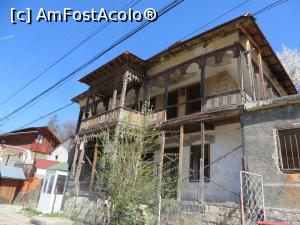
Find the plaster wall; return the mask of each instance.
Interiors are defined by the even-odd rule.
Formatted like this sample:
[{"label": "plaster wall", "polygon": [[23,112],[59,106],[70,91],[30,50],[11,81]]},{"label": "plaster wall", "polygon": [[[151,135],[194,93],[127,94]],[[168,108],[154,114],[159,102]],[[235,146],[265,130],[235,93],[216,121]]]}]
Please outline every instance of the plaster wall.
[{"label": "plaster wall", "polygon": [[300,174],[296,173],[290,174],[282,172],[279,165],[279,150],[277,144],[277,139],[276,132],[277,128],[292,126],[296,126],[300,124],[300,104],[294,104],[292,105],[287,105],[274,108],[255,110],[257,111],[246,112],[243,118],[244,128],[244,137],[246,157],[246,165],[250,172],[261,174],[263,177],[264,185],[265,205],[268,207],[295,209],[300,209]]},{"label": "plaster wall", "polygon": [[[204,194],[206,201],[215,202],[223,202],[228,201],[239,202],[239,190],[240,192],[239,174],[242,169],[242,149],[240,148],[222,159],[222,157],[242,144],[241,131],[239,123],[229,124],[230,125],[216,126],[212,131],[206,131],[206,144],[210,144],[210,161],[211,163],[218,159],[221,159],[212,165],[211,164],[210,173],[211,182],[205,182]],[[199,182],[194,182],[189,180],[190,156],[190,152],[191,146],[201,144],[201,133],[194,133],[192,134],[186,134],[184,142],[184,153],[183,157],[184,165],[184,177],[182,193],[182,200],[193,201],[198,201],[200,196],[200,187]],[[171,147],[178,146],[178,138],[173,141],[167,140],[166,148]]]}]

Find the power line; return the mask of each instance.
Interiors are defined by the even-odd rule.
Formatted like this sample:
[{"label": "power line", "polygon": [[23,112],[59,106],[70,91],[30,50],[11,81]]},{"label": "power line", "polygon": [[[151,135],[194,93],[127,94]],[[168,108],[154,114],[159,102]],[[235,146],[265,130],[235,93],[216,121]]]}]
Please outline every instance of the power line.
[{"label": "power line", "polygon": [[[96,55],[88,60],[88,61],[60,80],[55,83],[45,90],[21,106],[11,112],[0,119],[0,123],[1,122],[8,119],[12,116],[20,111],[25,108],[36,103],[36,101],[40,99],[48,93],[56,88],[61,86],[71,78],[77,73],[88,66],[94,62],[102,56],[120,44],[128,39],[151,23],[153,21],[147,20],[144,21],[144,22],[120,38],[116,41],[110,46],[106,48]],[[175,0],[170,3],[157,12],[158,17],[162,16],[166,13],[171,10],[175,7],[183,2],[185,0]]]},{"label": "power line", "polygon": [[11,133],[18,130],[28,126],[29,125],[34,123],[38,121],[48,117],[52,115],[69,107],[75,104],[73,103],[75,102],[72,102],[55,110],[44,115],[42,115],[36,119],[32,120],[33,121],[28,122],[21,126],[11,131],[3,133],[0,133],[0,135],[4,135],[10,133]]},{"label": "power line", "polygon": [[[7,98],[0,102],[0,106],[4,104],[10,100],[18,94],[35,81],[52,68],[57,64],[59,63],[68,56],[93,37],[108,26],[112,22],[109,22],[104,24],[98,28],[81,41],[62,56],[56,60],[45,69],[41,72],[38,74],[32,79],[26,83],[20,88],[7,97]],[[120,10],[123,10],[134,7],[137,4],[142,0],[133,0],[130,2],[124,7]]]},{"label": "power line", "polygon": [[284,3],[288,1],[289,0],[279,0],[275,2],[268,5],[252,14],[254,16],[256,16],[265,12],[275,7]]},{"label": "power line", "polygon": [[14,130],[18,130],[27,126],[38,121],[48,117],[51,115],[56,113],[69,107],[75,103],[72,103],[74,102],[70,103],[53,111],[44,115],[40,116],[40,117],[25,124],[21,126]]},{"label": "power line", "polygon": [[242,6],[249,2],[251,0],[247,0],[239,4],[231,9],[211,20],[207,23],[200,27],[190,33],[186,35],[182,38],[180,39],[181,41],[196,33],[207,26],[223,17],[237,9]]}]

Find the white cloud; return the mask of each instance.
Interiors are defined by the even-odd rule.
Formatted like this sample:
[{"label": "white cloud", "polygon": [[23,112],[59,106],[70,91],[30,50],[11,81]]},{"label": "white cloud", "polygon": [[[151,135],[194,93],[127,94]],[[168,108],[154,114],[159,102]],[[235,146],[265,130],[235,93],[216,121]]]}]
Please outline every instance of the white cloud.
[{"label": "white cloud", "polygon": [[10,35],[6,36],[0,37],[0,41],[3,40],[13,38],[16,36],[14,35]]}]

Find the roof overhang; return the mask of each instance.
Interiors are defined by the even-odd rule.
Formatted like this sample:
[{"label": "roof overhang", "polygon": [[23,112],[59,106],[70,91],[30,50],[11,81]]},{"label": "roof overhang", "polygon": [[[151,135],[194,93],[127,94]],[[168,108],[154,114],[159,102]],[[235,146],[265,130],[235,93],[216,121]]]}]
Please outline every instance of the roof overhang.
[{"label": "roof overhang", "polygon": [[94,71],[79,79],[79,81],[88,85],[89,85],[94,81],[98,79],[99,77],[112,74],[113,73],[121,67],[123,66],[127,66],[128,64],[141,65],[145,62],[143,60],[130,52],[129,51],[125,51],[125,52],[114,58],[100,67],[95,70]]}]

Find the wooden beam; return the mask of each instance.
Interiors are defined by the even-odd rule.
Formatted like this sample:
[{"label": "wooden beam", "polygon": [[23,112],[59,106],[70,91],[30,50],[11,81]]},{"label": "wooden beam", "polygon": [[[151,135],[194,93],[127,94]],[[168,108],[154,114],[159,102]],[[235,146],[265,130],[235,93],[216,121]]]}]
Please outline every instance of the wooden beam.
[{"label": "wooden beam", "polygon": [[266,87],[264,77],[263,68],[262,59],[261,52],[259,52],[257,56],[258,58],[258,64],[260,77],[263,88],[262,87],[263,95],[264,99],[266,99],[266,89],[265,89]]},{"label": "wooden beam", "polygon": [[183,168],[183,164],[184,164],[183,160],[184,152],[184,126],[182,125],[180,126],[179,143],[179,156],[178,173],[178,185],[177,196],[177,200],[179,200],[180,201],[182,197],[181,198],[182,187],[182,183],[184,175]]},{"label": "wooden beam", "polygon": [[250,42],[248,38],[246,41],[246,48],[247,54],[246,52],[247,58],[248,71],[250,78],[251,88],[253,91],[253,100],[255,101],[257,100],[256,95],[256,93],[254,85],[254,73],[252,65],[251,48]]},{"label": "wooden beam", "polygon": [[78,144],[76,139],[75,139],[76,141],[75,150],[73,158],[72,167],[72,178],[75,178],[76,170],[76,164],[78,156],[79,146],[79,142]]},{"label": "wooden beam", "polygon": [[96,167],[98,155],[97,143],[96,141],[94,148],[94,153],[92,167],[90,182],[89,186],[89,190],[92,191],[93,189],[94,180],[96,171]]},{"label": "wooden beam", "polygon": [[[75,176],[75,185],[78,190],[79,188],[79,180],[82,167],[82,165],[84,161],[83,161],[85,153],[85,136],[83,142],[83,147],[84,148],[80,149],[80,154],[78,163]],[[81,142],[80,146],[82,144]]]},{"label": "wooden beam", "polygon": [[252,37],[250,33],[240,24],[239,25],[240,30],[244,33],[247,39],[247,41],[250,41],[251,43],[256,49],[257,50],[261,51],[261,49],[254,39]]}]

